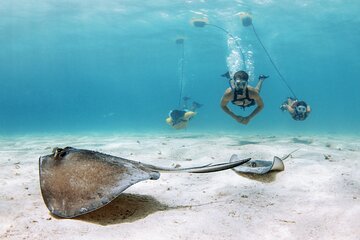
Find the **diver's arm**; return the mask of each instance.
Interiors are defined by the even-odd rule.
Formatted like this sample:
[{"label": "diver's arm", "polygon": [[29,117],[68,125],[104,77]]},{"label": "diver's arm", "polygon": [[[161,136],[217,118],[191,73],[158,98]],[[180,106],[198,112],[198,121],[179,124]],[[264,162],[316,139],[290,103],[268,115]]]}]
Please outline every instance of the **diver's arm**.
[{"label": "diver's arm", "polygon": [[221,100],[220,107],[221,105],[222,110],[233,118],[237,121],[238,121],[238,116],[233,113],[229,108],[228,106],[227,106],[230,101],[232,97],[232,92],[231,88],[228,88],[225,92]]}]

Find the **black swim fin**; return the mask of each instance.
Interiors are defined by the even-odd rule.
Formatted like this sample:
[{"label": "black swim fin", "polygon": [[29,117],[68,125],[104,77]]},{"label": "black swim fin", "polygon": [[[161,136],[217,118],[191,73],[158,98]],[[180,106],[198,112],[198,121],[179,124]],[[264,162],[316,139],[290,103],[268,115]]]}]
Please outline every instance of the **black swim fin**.
[{"label": "black swim fin", "polygon": [[229,71],[227,71],[227,72],[221,75],[221,76],[226,78],[229,79],[231,78]]},{"label": "black swim fin", "polygon": [[266,76],[262,74],[259,76],[259,81],[261,79],[265,79],[269,77],[270,76]]},{"label": "black swim fin", "polygon": [[198,103],[194,101],[193,100],[192,106],[194,110],[203,106],[203,104]]}]

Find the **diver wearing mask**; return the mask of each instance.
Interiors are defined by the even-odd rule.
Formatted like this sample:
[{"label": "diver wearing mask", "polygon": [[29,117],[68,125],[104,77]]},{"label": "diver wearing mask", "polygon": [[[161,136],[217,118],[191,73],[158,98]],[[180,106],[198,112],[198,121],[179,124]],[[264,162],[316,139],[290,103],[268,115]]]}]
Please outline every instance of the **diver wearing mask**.
[{"label": "diver wearing mask", "polygon": [[[221,107],[224,111],[238,122],[243,124],[247,124],[250,120],[262,110],[264,106],[262,99],[259,94],[262,86],[263,82],[269,76],[259,75],[259,81],[256,87],[254,88],[248,85],[248,81],[249,77],[245,71],[239,71],[234,74],[233,78],[229,80],[230,86],[225,92],[221,100]],[[235,114],[231,111],[227,105],[231,101],[235,105],[244,108],[252,106],[257,105],[250,115],[245,117]],[[230,78],[229,74],[225,74],[221,76],[224,76]]]},{"label": "diver wearing mask", "polygon": [[288,97],[287,101],[284,102],[280,107],[281,110],[284,111],[288,111],[291,115],[293,119],[297,121],[301,121],[305,120],[308,116],[310,114],[311,110],[310,106],[305,102],[303,101],[299,101],[296,99],[289,97]]}]

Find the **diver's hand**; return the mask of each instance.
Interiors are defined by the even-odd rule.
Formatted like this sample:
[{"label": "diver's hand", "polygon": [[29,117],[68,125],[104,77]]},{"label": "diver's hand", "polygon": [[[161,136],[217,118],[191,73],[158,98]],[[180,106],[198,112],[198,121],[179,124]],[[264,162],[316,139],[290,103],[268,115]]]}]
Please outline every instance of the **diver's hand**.
[{"label": "diver's hand", "polygon": [[250,121],[250,118],[247,117],[237,116],[236,117],[236,121],[240,123],[245,125],[249,123],[248,122]]},{"label": "diver's hand", "polygon": [[242,121],[240,122],[245,125],[246,125],[250,122],[250,118],[248,117],[243,117]]},{"label": "diver's hand", "polygon": [[235,118],[234,118],[238,123],[242,123],[243,117],[241,116],[235,116]]}]

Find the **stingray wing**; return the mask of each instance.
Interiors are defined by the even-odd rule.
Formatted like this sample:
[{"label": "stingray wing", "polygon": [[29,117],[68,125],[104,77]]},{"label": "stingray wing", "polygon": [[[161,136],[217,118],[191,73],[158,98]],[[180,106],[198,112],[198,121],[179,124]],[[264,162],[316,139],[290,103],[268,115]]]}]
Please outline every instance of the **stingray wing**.
[{"label": "stingray wing", "polygon": [[274,171],[283,171],[285,168],[284,164],[282,159],[276,156],[274,156],[273,161],[273,165],[271,170]]},{"label": "stingray wing", "polygon": [[70,218],[93,211],[107,204],[122,193],[125,189],[138,182],[149,179],[158,179],[160,175],[158,172],[145,168],[139,163],[116,157],[100,153],[87,150],[80,150],[72,148],[66,148],[51,155],[40,157],[39,162],[40,185],[43,198],[46,205],[52,214],[62,217]]}]

